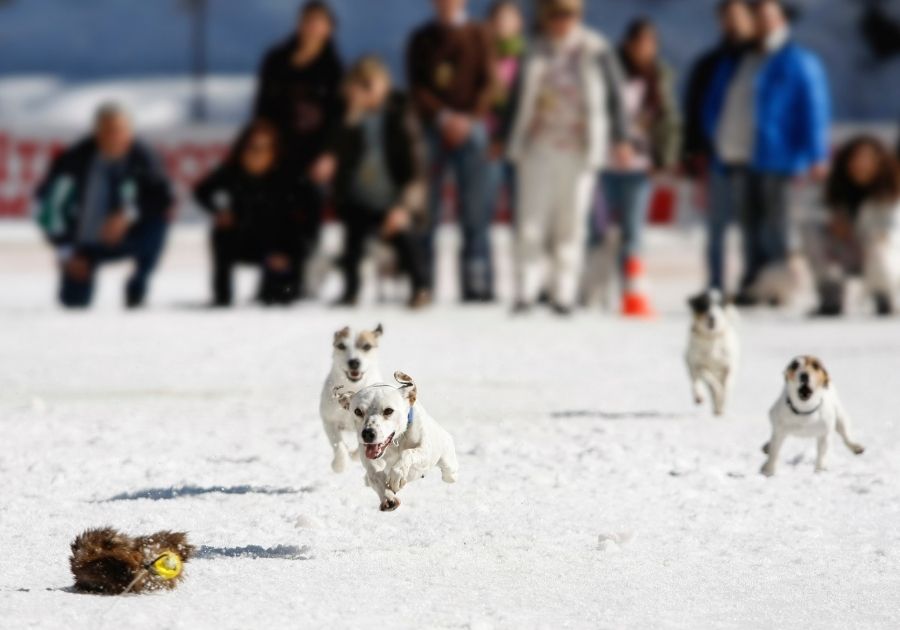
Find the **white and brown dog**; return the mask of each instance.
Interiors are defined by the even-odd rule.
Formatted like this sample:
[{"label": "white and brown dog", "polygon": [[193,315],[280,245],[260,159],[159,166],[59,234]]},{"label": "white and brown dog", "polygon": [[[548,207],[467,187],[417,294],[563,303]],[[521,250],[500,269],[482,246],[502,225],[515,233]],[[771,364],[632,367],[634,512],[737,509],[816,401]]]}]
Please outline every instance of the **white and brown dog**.
[{"label": "white and brown dog", "polygon": [[361,331],[355,334],[348,326],[334,333],[332,368],[325,382],[320,399],[320,414],[326,435],[333,450],[332,469],[338,473],[343,472],[351,458],[356,455],[355,447],[351,450],[344,441],[342,432],[355,432],[353,419],[334,397],[333,393],[336,387],[360,388],[382,381],[377,358],[379,340],[384,332],[380,323],[375,329]]},{"label": "white and brown dog", "polygon": [[852,440],[850,418],[840,401],[828,373],[820,360],[811,356],[800,356],[791,361],[784,373],[785,387],[770,411],[770,418],[772,425],[772,435],[770,441],[762,448],[768,457],[760,472],[767,476],[774,475],[782,443],[788,435],[817,438],[816,472],[826,470],[826,460],[832,436],[836,432],[851,451],[857,455],[864,453],[864,447]]},{"label": "white and brown dog", "polygon": [[401,387],[385,384],[374,384],[356,392],[347,391],[344,387],[335,388],[334,395],[344,409],[352,414],[360,446],[364,451],[362,462],[366,472],[366,482],[378,494],[381,511],[393,511],[401,504],[397,494],[407,483],[420,478],[433,468],[440,468],[444,482],[453,483],[457,480],[458,465],[454,442],[450,434],[437,423],[417,400],[417,388],[411,377],[399,371],[393,375]]},{"label": "white and brown dog", "polygon": [[734,380],[739,359],[739,341],[736,327],[737,321],[737,313],[734,307],[724,301],[719,291],[711,290],[689,299],[689,303],[693,316],[686,358],[694,399],[697,404],[702,404],[704,400],[703,391],[704,384],[711,393],[714,415],[722,415]]}]

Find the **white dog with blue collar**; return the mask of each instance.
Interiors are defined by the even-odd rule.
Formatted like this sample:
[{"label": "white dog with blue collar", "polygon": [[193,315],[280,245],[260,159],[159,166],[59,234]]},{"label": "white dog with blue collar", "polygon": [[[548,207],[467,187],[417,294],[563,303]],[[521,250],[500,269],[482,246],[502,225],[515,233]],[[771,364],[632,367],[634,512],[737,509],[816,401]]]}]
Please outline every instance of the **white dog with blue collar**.
[{"label": "white dog with blue collar", "polygon": [[458,465],[454,442],[450,434],[435,421],[417,400],[417,388],[411,377],[399,371],[393,375],[401,387],[385,384],[371,385],[357,392],[346,391],[344,387],[335,387],[334,396],[345,410],[349,411],[354,419],[358,439],[363,456],[361,460],[366,472],[366,480],[379,496],[381,511],[393,511],[401,504],[397,493],[409,482],[422,477],[433,468],[440,468],[444,482],[453,483],[457,480]]},{"label": "white dog with blue collar", "polygon": [[784,375],[785,385],[782,393],[769,412],[773,431],[770,441],[762,447],[768,457],[761,471],[766,477],[774,474],[781,447],[788,435],[817,438],[816,473],[826,470],[826,461],[832,437],[835,432],[841,437],[844,443],[855,455],[864,453],[864,447],[854,441],[851,435],[851,420],[839,399],[828,373],[820,360],[811,356],[800,356],[793,359],[786,369]]}]

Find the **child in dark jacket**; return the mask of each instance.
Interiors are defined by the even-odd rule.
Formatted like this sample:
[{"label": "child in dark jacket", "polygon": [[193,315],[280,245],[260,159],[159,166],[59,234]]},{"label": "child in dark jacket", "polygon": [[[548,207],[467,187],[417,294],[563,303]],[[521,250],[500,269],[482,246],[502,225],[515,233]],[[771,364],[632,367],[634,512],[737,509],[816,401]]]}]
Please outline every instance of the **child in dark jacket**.
[{"label": "child in dark jacket", "polygon": [[347,116],[335,139],[334,146],[338,167],[334,183],[334,194],[338,214],[345,227],[345,244],[342,262],[345,284],[341,305],[356,304],[359,290],[359,269],[367,239],[374,236],[390,244],[394,250],[400,269],[411,281],[410,307],[418,308],[430,303],[430,293],[420,243],[413,228],[417,220],[421,223],[425,195],[419,147],[419,133],[407,99],[397,92],[392,92],[389,70],[378,58],[364,57],[349,72],[345,87]]},{"label": "child in dark jacket", "polygon": [[285,172],[281,165],[281,154],[276,128],[264,121],[257,121],[249,126],[239,137],[229,158],[198,185],[195,194],[196,201],[215,219],[211,236],[214,306],[229,306],[233,300],[232,275],[234,266],[240,262],[261,266],[262,275],[258,297],[266,305],[290,303],[299,297],[299,282],[306,257],[315,244],[320,221],[313,201],[315,194],[304,180]]}]

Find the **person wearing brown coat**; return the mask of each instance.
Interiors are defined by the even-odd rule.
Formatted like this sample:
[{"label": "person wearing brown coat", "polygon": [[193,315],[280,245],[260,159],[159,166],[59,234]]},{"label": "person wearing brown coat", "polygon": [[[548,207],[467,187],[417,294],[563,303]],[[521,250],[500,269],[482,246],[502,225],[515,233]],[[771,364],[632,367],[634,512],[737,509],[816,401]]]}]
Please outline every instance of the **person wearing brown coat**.
[{"label": "person wearing brown coat", "polygon": [[429,189],[429,222],[423,238],[429,275],[433,278],[434,258],[434,236],[441,219],[444,178],[448,169],[453,171],[457,190],[458,213],[463,239],[460,274],[462,299],[466,302],[492,301],[494,296],[490,240],[492,208],[488,198],[489,136],[485,122],[493,97],[493,64],[490,38],[482,25],[469,21],[466,16],[467,0],[433,0],[436,18],[418,29],[411,38],[407,52],[408,80],[414,105],[424,127],[430,176]]}]

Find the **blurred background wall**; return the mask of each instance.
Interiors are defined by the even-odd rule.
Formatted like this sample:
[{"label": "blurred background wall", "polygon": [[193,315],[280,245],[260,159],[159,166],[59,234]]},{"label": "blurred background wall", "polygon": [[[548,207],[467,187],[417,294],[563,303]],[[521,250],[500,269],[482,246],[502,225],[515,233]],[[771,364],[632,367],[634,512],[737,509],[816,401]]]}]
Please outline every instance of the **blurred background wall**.
[{"label": "blurred background wall", "polygon": [[[0,120],[67,125],[84,120],[81,105],[91,102],[91,90],[124,82],[148,110],[141,121],[146,126],[168,126],[189,112],[182,101],[191,93],[183,82],[171,78],[190,74],[192,61],[192,9],[205,4],[197,0],[0,0]],[[839,121],[883,121],[900,119],[900,0],[794,0],[800,14],[797,24],[798,38],[821,54],[829,70]],[[248,75],[254,72],[264,50],[291,31],[300,0],[206,0],[206,62],[209,72],[209,117],[212,122],[233,123],[243,118],[252,85]],[[718,0],[588,0],[590,23],[616,39],[630,19],[641,14],[652,16],[661,27],[666,56],[683,73],[690,60],[715,39],[714,7]],[[347,59],[373,50],[387,57],[397,72],[402,69],[402,56],[408,32],[429,15],[429,0],[331,0],[340,18],[340,45]],[[490,0],[472,0],[473,13],[482,16]],[[531,0],[522,0],[523,7],[530,8]]]},{"label": "blurred background wall", "polygon": [[[0,0],[0,217],[27,217],[32,190],[54,152],[64,143],[85,132],[97,103],[116,99],[132,111],[139,129],[160,151],[184,201],[196,179],[219,161],[236,129],[247,117],[255,86],[254,74],[265,51],[292,33],[301,0]],[[793,0],[799,14],[796,27],[800,41],[820,53],[829,72],[837,122],[834,138],[865,125],[891,142],[900,113],[900,0]],[[719,0],[587,0],[589,22],[617,41],[629,20],[641,15],[652,16],[662,31],[664,56],[675,66],[682,81],[692,60],[718,38],[714,11]],[[430,16],[430,0],[330,0],[339,18],[339,45],[346,60],[374,51],[388,59],[402,85],[404,48],[411,31]],[[483,17],[491,0],[471,0],[472,15]],[[193,76],[199,66],[206,78],[200,85]],[[519,0],[528,13],[534,0]]]}]

